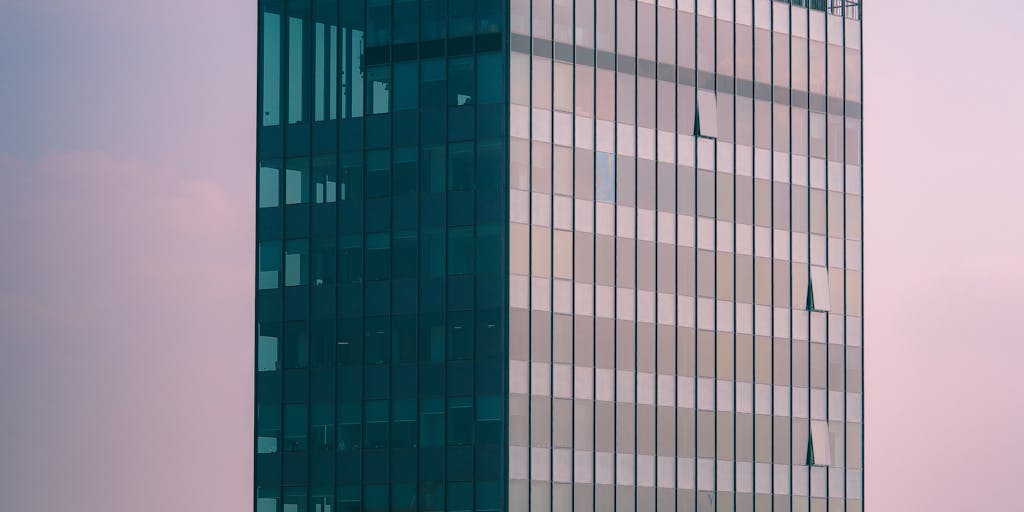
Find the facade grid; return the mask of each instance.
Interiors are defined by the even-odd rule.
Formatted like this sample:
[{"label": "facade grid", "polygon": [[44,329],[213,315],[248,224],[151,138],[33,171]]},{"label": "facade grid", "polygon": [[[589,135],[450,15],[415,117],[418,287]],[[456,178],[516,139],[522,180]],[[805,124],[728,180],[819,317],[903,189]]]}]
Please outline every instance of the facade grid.
[{"label": "facade grid", "polygon": [[861,5],[856,1],[687,0],[364,0],[261,0],[257,197],[255,509],[259,512],[376,510],[863,511],[863,369]]}]

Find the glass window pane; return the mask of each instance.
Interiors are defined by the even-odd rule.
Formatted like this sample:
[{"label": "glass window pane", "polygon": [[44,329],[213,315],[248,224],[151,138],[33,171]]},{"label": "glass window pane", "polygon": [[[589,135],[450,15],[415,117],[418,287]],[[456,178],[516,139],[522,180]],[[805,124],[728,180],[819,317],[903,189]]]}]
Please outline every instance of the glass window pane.
[{"label": "glass window pane", "polygon": [[831,442],[827,423],[823,421],[811,421],[811,442],[809,447],[810,451],[807,458],[811,465],[816,466],[826,466],[831,465]]},{"label": "glass window pane", "polygon": [[279,338],[279,327],[272,324],[262,323],[258,325],[257,364],[257,371],[274,371],[280,369],[278,352]]},{"label": "glass window pane", "polygon": [[807,302],[807,310],[828,311],[830,308],[830,301],[829,278],[826,268],[818,266],[810,266],[810,287],[808,291]]},{"label": "glass window pane", "polygon": [[276,13],[265,12],[263,20],[263,91],[262,120],[263,126],[274,126],[280,124],[281,66],[281,15]]},{"label": "glass window pane", "polygon": [[364,30],[342,27],[341,32],[341,67],[340,71],[341,79],[341,118],[357,118],[363,116],[364,96],[363,54],[364,42]]},{"label": "glass window pane", "polygon": [[259,170],[259,200],[258,204],[259,208],[276,207],[280,205],[280,189],[279,178],[280,172],[278,168],[263,164]]},{"label": "glass window pane", "polygon": [[286,204],[297,204],[309,202],[309,178],[308,159],[301,158],[287,160],[285,191],[286,198]]},{"label": "glass window pane", "polygon": [[315,41],[314,56],[314,120],[321,121],[328,119],[332,120],[337,118],[337,50],[338,30],[337,25],[315,22],[314,41]]},{"label": "glass window pane", "polygon": [[279,275],[281,267],[281,241],[269,241],[259,243],[258,256],[258,289],[272,289],[279,287]]},{"label": "glass window pane", "polygon": [[369,114],[385,114],[389,112],[390,94],[391,89],[390,68],[387,66],[371,67],[367,71],[367,99],[366,108]]},{"label": "glass window pane", "polygon": [[718,135],[718,122],[717,101],[714,91],[698,90],[697,95],[698,110],[696,122],[699,128],[699,135],[705,137],[716,138]]},{"label": "glass window pane", "polygon": [[290,124],[305,121],[303,109],[304,95],[304,37],[304,28],[305,20],[293,16],[289,17],[288,32],[288,120]]},{"label": "glass window pane", "polygon": [[596,176],[596,200],[604,202],[615,203],[615,198],[616,177],[615,166],[615,155],[608,153],[598,152],[595,154]]},{"label": "glass window pane", "polygon": [[313,158],[313,199],[315,203],[334,203],[337,199],[337,174],[334,155],[326,155]]},{"label": "glass window pane", "polygon": [[308,284],[308,260],[309,244],[307,239],[300,239],[298,240],[287,240],[285,246],[285,271],[284,276],[285,282],[285,286],[298,286]]},{"label": "glass window pane", "polygon": [[419,80],[418,75],[418,64],[414,62],[406,62],[404,63],[396,63],[394,67],[394,107],[395,111],[402,110],[416,109],[418,105]]}]

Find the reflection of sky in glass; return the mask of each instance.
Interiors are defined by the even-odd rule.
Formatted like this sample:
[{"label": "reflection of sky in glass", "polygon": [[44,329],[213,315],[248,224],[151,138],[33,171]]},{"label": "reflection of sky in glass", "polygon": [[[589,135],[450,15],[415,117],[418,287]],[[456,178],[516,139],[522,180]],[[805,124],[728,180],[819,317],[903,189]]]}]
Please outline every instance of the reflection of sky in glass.
[{"label": "reflection of sky in glass", "polygon": [[615,203],[615,160],[613,154],[600,152],[596,152],[595,157],[596,189],[595,195],[597,201]]}]

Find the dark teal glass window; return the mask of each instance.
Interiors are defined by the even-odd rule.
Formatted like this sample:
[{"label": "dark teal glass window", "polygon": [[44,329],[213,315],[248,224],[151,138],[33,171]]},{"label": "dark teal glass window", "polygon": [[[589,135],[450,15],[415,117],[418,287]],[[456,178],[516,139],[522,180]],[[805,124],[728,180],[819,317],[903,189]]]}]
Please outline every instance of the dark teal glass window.
[{"label": "dark teal glass window", "polygon": [[314,6],[313,55],[313,115],[315,121],[333,120],[337,119],[338,77],[338,68],[339,28],[337,24],[337,11],[336,2],[329,0],[317,0]]},{"label": "dark teal glass window", "polygon": [[280,165],[269,162],[263,162],[259,169],[259,180],[258,184],[259,192],[258,207],[261,208],[275,207],[280,206]]},{"label": "dark teal glass window", "polygon": [[279,324],[265,322],[261,322],[257,327],[257,336],[258,340],[256,357],[257,359],[257,371],[263,372],[272,371],[276,371],[280,369],[279,356],[279,350],[280,328]]},{"label": "dark teal glass window", "polygon": [[391,81],[390,72],[390,67],[386,66],[375,66],[367,69],[367,97],[366,110],[368,114],[385,114],[389,112],[390,104]]},{"label": "dark teal glass window", "polygon": [[395,111],[416,109],[418,106],[418,91],[419,87],[418,72],[418,64],[415,62],[406,62],[402,63],[396,63],[394,67],[394,107]]},{"label": "dark teal glass window", "polygon": [[282,262],[282,246],[280,241],[266,241],[260,243],[258,249],[258,290],[271,289],[280,287],[280,277]]},{"label": "dark teal glass window", "polygon": [[270,12],[271,6],[267,6],[267,11],[263,13],[262,60],[262,126],[275,126],[281,124],[281,98],[282,90],[281,83],[282,61],[281,46],[282,24],[281,7],[279,3],[275,5],[278,12]]},{"label": "dark teal glass window", "polygon": [[503,55],[496,53],[489,53],[477,55],[477,103],[482,104],[487,104],[500,103],[504,101],[505,77]]},{"label": "dark teal glass window", "polygon": [[292,0],[289,4],[287,26],[287,64],[288,123],[293,124],[307,121],[306,108],[308,101],[306,90],[306,84],[309,79],[306,70],[309,51],[308,2],[296,1]]},{"label": "dark teal glass window", "polygon": [[285,451],[299,451],[306,450],[307,446],[307,408],[306,404],[286,404],[284,407],[284,445]]},{"label": "dark teal glass window", "polygon": [[448,66],[448,104],[452,106],[460,106],[473,104],[474,87],[474,65],[472,57],[450,58]]},{"label": "dark teal glass window", "polygon": [[285,175],[285,203],[290,205],[309,202],[309,158],[292,158],[287,160]]},{"label": "dark teal glass window", "polygon": [[309,243],[308,239],[297,239],[285,241],[285,262],[284,282],[285,286],[299,286],[308,284],[309,254]]}]

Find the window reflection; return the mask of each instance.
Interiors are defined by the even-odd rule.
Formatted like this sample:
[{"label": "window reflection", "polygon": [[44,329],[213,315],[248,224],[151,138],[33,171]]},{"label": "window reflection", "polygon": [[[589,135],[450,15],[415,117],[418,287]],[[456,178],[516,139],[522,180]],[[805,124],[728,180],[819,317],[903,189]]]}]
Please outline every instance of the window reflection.
[{"label": "window reflection", "polygon": [[263,18],[263,91],[262,122],[263,126],[275,126],[280,124],[280,105],[281,85],[280,81],[281,65],[281,17],[279,13],[265,12]]},{"label": "window reflection", "polygon": [[309,178],[308,159],[302,158],[294,158],[288,160],[286,166],[285,199],[285,203],[289,205],[295,204],[306,203],[309,201]]},{"label": "window reflection", "polygon": [[303,108],[304,54],[303,50],[304,38],[304,19],[296,17],[289,17],[288,32],[288,123],[292,124],[304,121]]},{"label": "window reflection", "polygon": [[263,164],[259,170],[259,199],[258,204],[259,208],[276,207],[280,205],[280,187],[279,180],[280,172],[277,167],[273,167],[267,164]]},{"label": "window reflection", "polygon": [[367,102],[366,107],[369,114],[385,114],[389,112],[390,94],[391,89],[390,68],[387,66],[370,67],[367,71]]},{"label": "window reflection", "polygon": [[281,253],[282,247],[280,241],[267,241],[259,243],[258,254],[258,289],[271,289],[279,287],[279,275],[281,268],[281,261],[282,257]]},{"label": "window reflection", "polygon": [[364,101],[363,96],[364,87],[363,74],[364,31],[358,29],[342,27],[341,32],[341,67],[340,71],[341,77],[341,118],[348,118],[362,117]]},{"label": "window reflection", "polygon": [[315,46],[314,53],[315,57],[314,70],[314,120],[319,121],[337,119],[337,92],[338,60],[337,56],[338,26],[317,22],[315,26]]},{"label": "window reflection", "polygon": [[598,151],[595,155],[595,161],[596,187],[595,200],[614,204],[615,201],[615,188],[616,184],[615,161],[615,155]]},{"label": "window reflection", "polygon": [[323,203],[334,203],[337,199],[337,172],[335,166],[335,159],[333,155],[317,156],[313,160],[313,201],[318,204]]},{"label": "window reflection", "polygon": [[308,262],[309,244],[308,239],[286,240],[285,251],[285,270],[284,274],[285,286],[298,286],[308,284]]}]

